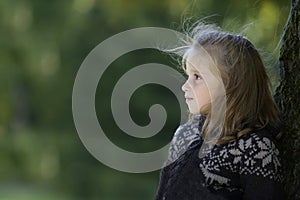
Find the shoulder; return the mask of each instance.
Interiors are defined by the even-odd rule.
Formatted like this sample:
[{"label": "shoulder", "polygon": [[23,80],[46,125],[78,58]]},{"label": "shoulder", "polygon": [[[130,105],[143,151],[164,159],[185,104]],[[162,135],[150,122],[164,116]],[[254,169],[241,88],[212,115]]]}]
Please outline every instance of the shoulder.
[{"label": "shoulder", "polygon": [[258,131],[253,131],[253,132],[243,136],[236,141],[235,150],[235,156],[237,156],[239,160],[239,170],[240,174],[245,175],[253,175],[266,177],[271,179],[278,180],[278,181],[282,179],[281,175],[282,175],[281,169],[282,167],[281,157],[276,141],[270,132],[265,130]]},{"label": "shoulder", "polygon": [[243,152],[244,154],[248,154],[253,156],[256,158],[261,158],[266,156],[267,155],[272,154],[280,156],[279,155],[279,151],[277,143],[275,139],[269,131],[264,130],[260,130],[258,131],[254,131],[239,138],[236,142],[236,148],[237,148]]},{"label": "shoulder", "polygon": [[269,132],[265,130],[260,130],[258,131],[254,131],[248,134],[244,135],[237,140],[236,143],[240,149],[241,148],[243,150],[247,150],[248,149],[254,151],[258,151],[266,149],[273,150],[277,152],[278,151],[277,147],[277,143],[275,139],[270,132]]}]

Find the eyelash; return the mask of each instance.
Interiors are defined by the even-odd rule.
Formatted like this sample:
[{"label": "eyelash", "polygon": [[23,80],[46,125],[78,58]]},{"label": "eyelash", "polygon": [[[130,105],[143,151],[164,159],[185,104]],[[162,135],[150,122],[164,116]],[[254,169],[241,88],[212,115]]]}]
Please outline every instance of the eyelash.
[{"label": "eyelash", "polygon": [[[194,76],[196,80],[202,79],[200,75],[196,74],[193,74],[193,78]],[[184,74],[186,78],[190,77],[186,74]]]},{"label": "eyelash", "polygon": [[201,78],[198,74],[194,74],[194,76],[196,79],[197,81],[198,79],[199,77],[201,80]]}]

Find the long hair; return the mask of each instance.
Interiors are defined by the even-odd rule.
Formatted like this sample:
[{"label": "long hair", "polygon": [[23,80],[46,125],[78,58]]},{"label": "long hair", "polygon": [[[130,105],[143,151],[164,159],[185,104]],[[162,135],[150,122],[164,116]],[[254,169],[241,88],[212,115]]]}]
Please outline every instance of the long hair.
[{"label": "long hair", "polygon": [[[185,44],[181,50],[185,48],[185,54],[182,60],[182,66],[185,70],[186,57],[190,49],[200,45],[207,53],[215,64],[219,71],[226,91],[226,110],[224,123],[220,124],[214,124],[214,126],[220,126],[221,133],[217,143],[222,144],[235,140],[246,134],[251,132],[256,129],[261,129],[267,127],[277,129],[280,122],[279,116],[280,112],[273,98],[271,90],[271,83],[265,69],[263,61],[258,51],[250,41],[244,36],[228,33],[213,25],[205,24],[198,20],[190,29],[187,33],[192,40],[184,40]],[[210,137],[213,133],[214,127],[209,126],[211,115],[211,110],[208,110],[207,117],[202,129],[202,135],[204,139]]]}]

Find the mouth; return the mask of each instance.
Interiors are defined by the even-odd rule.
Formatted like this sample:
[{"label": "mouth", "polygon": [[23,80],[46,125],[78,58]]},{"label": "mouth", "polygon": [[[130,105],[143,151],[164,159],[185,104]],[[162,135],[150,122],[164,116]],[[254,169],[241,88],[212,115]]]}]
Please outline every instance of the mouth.
[{"label": "mouth", "polygon": [[190,97],[185,97],[186,101],[190,101],[194,99]]}]

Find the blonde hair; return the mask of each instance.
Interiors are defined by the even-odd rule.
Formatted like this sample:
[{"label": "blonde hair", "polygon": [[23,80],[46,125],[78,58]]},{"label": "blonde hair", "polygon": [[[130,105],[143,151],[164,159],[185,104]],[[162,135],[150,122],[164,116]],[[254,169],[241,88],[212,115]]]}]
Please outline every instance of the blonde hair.
[{"label": "blonde hair", "polygon": [[[206,24],[200,20],[192,25],[186,34],[192,39],[182,40],[184,44],[180,50],[184,49],[185,53],[182,60],[182,67],[185,69],[186,58],[189,53],[189,49],[193,48],[198,45],[206,51],[218,69],[224,85],[226,93],[226,110],[224,124],[213,124],[220,127],[221,133],[217,143],[222,144],[236,140],[242,136],[251,132],[256,129],[261,129],[266,127],[273,128],[277,127],[280,122],[279,116],[280,112],[273,98],[271,90],[271,82],[265,70],[263,61],[257,50],[254,46],[246,37],[239,35],[229,33],[222,30],[214,25]],[[206,119],[202,128],[202,134],[204,138],[209,138],[213,133],[214,127],[209,126],[211,115],[212,114],[209,109]],[[220,115],[219,117],[224,117]]]}]

